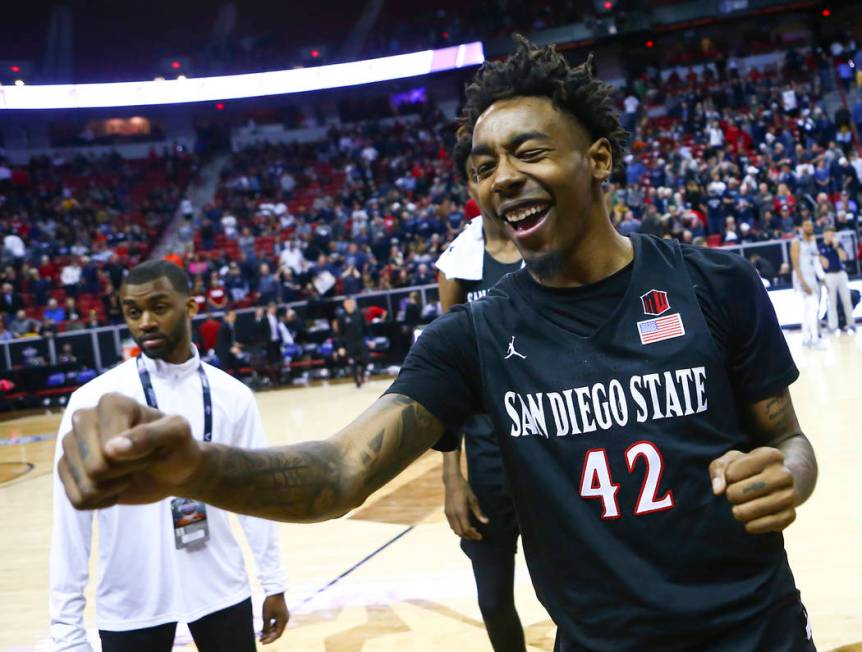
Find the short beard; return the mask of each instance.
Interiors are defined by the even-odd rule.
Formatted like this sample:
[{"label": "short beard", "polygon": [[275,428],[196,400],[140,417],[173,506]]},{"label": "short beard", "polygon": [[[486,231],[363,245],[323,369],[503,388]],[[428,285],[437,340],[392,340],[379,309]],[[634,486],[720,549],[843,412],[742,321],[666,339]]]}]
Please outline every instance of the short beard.
[{"label": "short beard", "polygon": [[553,251],[523,258],[527,268],[533,275],[541,281],[550,279],[558,274],[562,267],[563,261],[563,257],[561,253],[557,251]]}]

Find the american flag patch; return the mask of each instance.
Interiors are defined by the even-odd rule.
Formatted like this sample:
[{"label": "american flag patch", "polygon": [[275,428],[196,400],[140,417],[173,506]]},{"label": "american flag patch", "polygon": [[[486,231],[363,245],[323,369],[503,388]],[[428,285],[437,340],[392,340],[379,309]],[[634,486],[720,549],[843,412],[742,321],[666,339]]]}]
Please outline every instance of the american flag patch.
[{"label": "american flag patch", "polygon": [[637,324],[641,342],[644,345],[685,335],[683,323],[679,312],[674,314],[638,322]]}]

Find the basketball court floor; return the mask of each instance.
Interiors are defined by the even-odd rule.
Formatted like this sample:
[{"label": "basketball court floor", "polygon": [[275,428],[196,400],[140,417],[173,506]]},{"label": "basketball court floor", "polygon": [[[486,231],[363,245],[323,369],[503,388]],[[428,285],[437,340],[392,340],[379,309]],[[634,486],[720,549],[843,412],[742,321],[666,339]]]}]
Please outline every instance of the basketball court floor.
[{"label": "basketball court floor", "polygon": [[[444,519],[440,453],[429,452],[395,481],[370,498],[365,505],[342,519],[316,525],[280,525],[282,556],[291,581],[287,599],[292,612],[291,624],[280,641],[261,650],[314,652],[455,651],[466,652],[490,650],[478,610],[470,565]],[[798,332],[788,336],[802,376],[791,389],[799,418],[819,457],[820,475],[817,489],[786,534],[789,556],[821,651],[862,652],[862,471],[862,386],[862,335],[830,338],[828,351],[803,350]],[[48,627],[48,555],[51,521],[51,464],[58,413],[11,419],[0,426],[0,652],[51,651]],[[328,436],[349,421],[380,394],[388,383],[376,380],[359,390],[346,384],[260,393],[257,397],[271,444],[285,444]],[[555,629],[535,597],[520,553],[515,592],[530,651],[552,650]],[[98,651],[92,581],[87,593],[86,624]],[[195,650],[191,640],[181,627],[174,650]]]}]

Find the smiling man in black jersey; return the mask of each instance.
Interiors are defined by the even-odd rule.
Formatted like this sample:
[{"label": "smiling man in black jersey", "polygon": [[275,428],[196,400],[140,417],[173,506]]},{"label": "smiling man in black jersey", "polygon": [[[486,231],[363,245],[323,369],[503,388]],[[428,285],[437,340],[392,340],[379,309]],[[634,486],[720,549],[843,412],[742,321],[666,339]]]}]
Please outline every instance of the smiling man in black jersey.
[{"label": "smiling man in black jersey", "polygon": [[71,502],[81,508],[186,496],[238,512],[291,521],[319,520],[346,513],[433,445],[454,446],[445,432],[457,432],[469,415],[485,411],[494,422],[536,592],[558,627],[557,649],[564,651],[806,652],[815,649],[780,535],[813,490],[817,473],[814,451],[800,429],[787,387],[799,376],[755,269],[738,256],[638,235],[623,238],[610,224],[601,186],[622,156],[624,133],[618,124],[611,88],[592,77],[589,63],[572,68],[553,48],[535,48],[523,40],[513,57],[484,65],[467,90],[462,126],[472,134],[471,160],[482,214],[505,224],[528,268],[505,277],[487,296],[436,320],[416,342],[391,389],[353,422],[327,440],[252,452],[194,441],[181,417],[164,417],[119,396],[77,415],[59,470]]}]

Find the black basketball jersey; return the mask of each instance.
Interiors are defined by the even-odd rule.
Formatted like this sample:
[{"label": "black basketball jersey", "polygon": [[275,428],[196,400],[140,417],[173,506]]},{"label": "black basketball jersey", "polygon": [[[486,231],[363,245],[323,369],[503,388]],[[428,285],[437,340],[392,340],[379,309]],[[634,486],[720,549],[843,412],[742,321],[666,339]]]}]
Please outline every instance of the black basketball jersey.
[{"label": "black basketball jersey", "polygon": [[471,303],[487,295],[488,291],[498,283],[506,274],[517,271],[523,266],[520,260],[513,263],[503,263],[498,261],[485,250],[483,257],[482,278],[479,280],[459,280],[460,284],[465,291],[468,303]]},{"label": "black basketball jersey", "polygon": [[[484,486],[501,487],[504,483],[504,475],[503,464],[492,421],[488,415],[477,414],[470,417],[463,427],[465,435],[465,448],[467,460],[469,482],[475,486]],[[506,274],[519,270],[522,266],[521,260],[514,263],[502,263],[493,258],[488,252],[484,250],[482,279],[475,281],[460,280],[460,284],[466,293],[468,304],[485,296]]]},{"label": "black basketball jersey", "polygon": [[678,244],[633,234],[634,257],[632,279],[624,299],[605,324],[589,337],[574,335],[542,316],[510,275],[469,308],[479,347],[483,399],[499,440],[520,523],[526,557],[537,593],[559,628],[563,649],[662,651],[679,649],[679,639],[740,627],[795,590],[780,534],[751,536],[733,519],[728,499],[712,495],[707,465],[730,449],[750,450],[754,445],[740,428],[736,400],[723,359],[703,317]]}]

